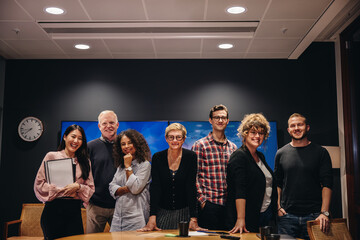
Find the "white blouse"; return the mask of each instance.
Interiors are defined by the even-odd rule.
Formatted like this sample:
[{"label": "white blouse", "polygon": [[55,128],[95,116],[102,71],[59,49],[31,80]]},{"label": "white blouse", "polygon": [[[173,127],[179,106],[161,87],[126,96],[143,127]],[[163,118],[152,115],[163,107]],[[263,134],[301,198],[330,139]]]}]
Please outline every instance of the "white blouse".
[{"label": "white blouse", "polygon": [[260,212],[265,212],[269,206],[271,202],[272,188],[272,181],[273,181],[271,173],[268,170],[261,160],[257,163],[257,164],[264,174],[265,175],[266,183],[266,187],[263,201],[262,206]]}]

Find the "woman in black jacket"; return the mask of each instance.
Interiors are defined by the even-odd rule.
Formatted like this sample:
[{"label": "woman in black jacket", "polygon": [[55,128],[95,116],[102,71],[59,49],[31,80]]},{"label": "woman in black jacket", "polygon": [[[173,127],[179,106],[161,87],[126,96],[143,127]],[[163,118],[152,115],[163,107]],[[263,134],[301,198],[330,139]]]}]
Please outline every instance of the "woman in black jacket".
[{"label": "woman in black jacket", "polygon": [[256,149],[269,137],[270,126],[265,117],[261,114],[249,114],[244,117],[238,129],[238,134],[242,139],[243,145],[231,155],[227,168],[227,184],[228,188],[227,203],[227,213],[226,224],[231,233],[242,232],[258,232],[260,226],[269,225],[270,221],[275,219],[276,214],[277,192],[272,170],[266,162],[263,154]]}]

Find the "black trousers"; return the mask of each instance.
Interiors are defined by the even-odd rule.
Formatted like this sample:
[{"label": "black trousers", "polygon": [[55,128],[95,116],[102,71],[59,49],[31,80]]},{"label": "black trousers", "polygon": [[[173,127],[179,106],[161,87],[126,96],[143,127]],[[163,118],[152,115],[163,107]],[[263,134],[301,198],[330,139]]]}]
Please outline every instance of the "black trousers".
[{"label": "black trousers", "polygon": [[52,240],[58,238],[74,235],[84,234],[83,225],[81,215],[81,201],[76,199],[59,198],[54,200],[50,202],[46,202],[41,218],[41,225],[43,232],[45,240]]},{"label": "black trousers", "polygon": [[201,209],[199,215],[198,221],[200,227],[209,229],[210,230],[225,230],[225,215],[226,211],[225,206],[220,205],[212,203],[208,201],[207,200],[205,206],[202,210],[200,206],[198,209]]}]

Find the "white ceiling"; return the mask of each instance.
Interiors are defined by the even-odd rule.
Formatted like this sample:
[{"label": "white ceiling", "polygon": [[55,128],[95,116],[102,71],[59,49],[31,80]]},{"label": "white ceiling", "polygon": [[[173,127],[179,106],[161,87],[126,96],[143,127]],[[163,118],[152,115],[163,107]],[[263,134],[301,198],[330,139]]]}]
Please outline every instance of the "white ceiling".
[{"label": "white ceiling", "polygon": [[[358,0],[0,0],[0,55],[7,59],[159,59],[167,58],[180,59],[233,58],[237,59],[264,58],[296,59],[315,40],[321,35],[322,41],[328,41],[333,36],[323,33],[335,33],[341,26],[340,21],[356,7]],[[44,7],[55,6],[65,9],[66,13],[62,15],[51,15],[44,12]],[[232,6],[244,6],[247,10],[244,14],[232,15],[227,13],[226,9]],[[90,50],[78,50],[73,47],[77,42],[91,45]],[[222,50],[216,46],[221,43],[233,43],[234,49]]]}]

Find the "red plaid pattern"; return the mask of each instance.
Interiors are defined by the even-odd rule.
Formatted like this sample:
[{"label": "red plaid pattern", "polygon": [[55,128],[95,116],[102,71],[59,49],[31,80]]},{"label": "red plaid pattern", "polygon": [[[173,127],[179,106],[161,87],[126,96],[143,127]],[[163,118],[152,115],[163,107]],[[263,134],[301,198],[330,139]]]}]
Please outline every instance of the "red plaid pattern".
[{"label": "red plaid pattern", "polygon": [[193,144],[192,149],[197,154],[198,160],[198,167],[196,184],[198,196],[198,200],[201,204],[205,201],[209,201],[216,204],[221,205],[225,205],[227,187],[226,182],[226,169],[230,156],[237,148],[235,144],[230,141],[226,139],[224,143],[219,143],[214,140],[210,131],[209,135],[197,141]]}]

